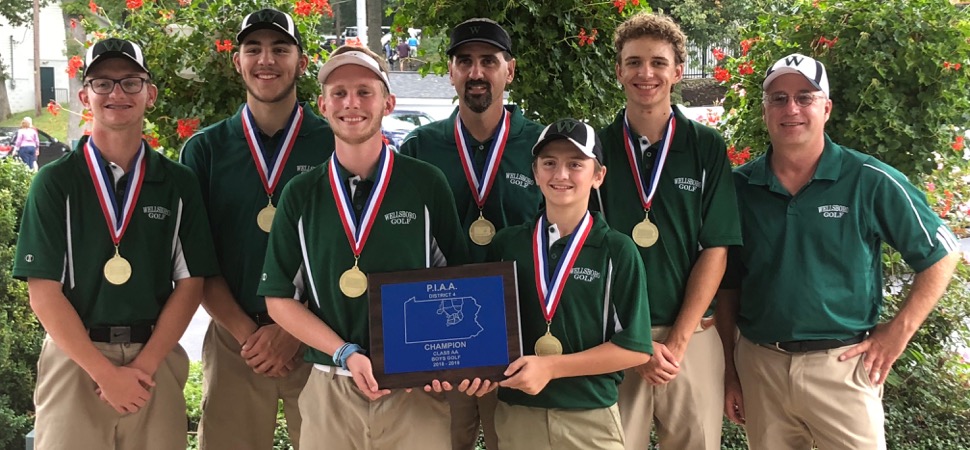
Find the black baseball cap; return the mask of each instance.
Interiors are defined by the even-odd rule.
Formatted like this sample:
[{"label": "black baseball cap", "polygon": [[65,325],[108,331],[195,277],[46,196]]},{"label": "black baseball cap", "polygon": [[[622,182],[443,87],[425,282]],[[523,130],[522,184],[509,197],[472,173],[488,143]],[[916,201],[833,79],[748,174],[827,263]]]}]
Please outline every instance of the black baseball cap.
[{"label": "black baseball cap", "polygon": [[483,42],[497,47],[501,50],[512,54],[511,40],[508,33],[496,22],[490,19],[484,18],[473,18],[461,23],[452,30],[450,44],[446,52],[447,56],[452,56],[461,45],[472,42]]},{"label": "black baseball cap", "polygon": [[575,119],[567,118],[555,122],[547,126],[542,132],[532,150],[533,157],[537,156],[545,145],[553,141],[560,140],[567,140],[573,144],[585,155],[590,158],[594,158],[602,164],[603,160],[601,143],[593,128],[589,125]]},{"label": "black baseball cap", "polygon": [[108,38],[100,41],[88,48],[85,58],[85,66],[82,74],[82,78],[87,76],[91,68],[96,64],[105,60],[118,57],[125,58],[133,62],[151,78],[151,74],[147,67],[142,49],[138,44],[127,40],[116,38]]},{"label": "black baseball cap", "polygon": [[302,40],[298,28],[290,15],[286,13],[270,8],[266,8],[247,15],[242,21],[240,30],[236,36],[237,44],[242,44],[246,36],[254,31],[262,29],[271,29],[282,33],[290,37],[299,48],[303,50]]}]

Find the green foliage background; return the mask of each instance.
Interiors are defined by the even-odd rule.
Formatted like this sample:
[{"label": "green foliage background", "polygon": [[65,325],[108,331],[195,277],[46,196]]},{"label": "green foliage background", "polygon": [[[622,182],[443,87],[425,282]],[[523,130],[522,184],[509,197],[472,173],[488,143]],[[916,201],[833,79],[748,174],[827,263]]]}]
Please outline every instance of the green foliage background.
[{"label": "green foliage background", "polygon": [[[97,15],[91,13],[87,3],[75,0],[63,6],[73,15],[81,17],[81,23],[89,34],[89,42],[69,44],[69,55],[83,55],[91,41],[97,41],[95,34],[129,39],[141,44],[159,93],[155,108],[145,113],[149,124],[146,131],[157,133],[161,145],[174,154],[183,141],[176,132],[178,119],[198,118],[202,126],[214,123],[235,113],[246,98],[246,91],[232,63],[232,52],[217,52],[216,40],[230,40],[236,52],[235,37],[242,20],[246,15],[262,8],[271,7],[291,13],[304,41],[304,50],[311,59],[306,75],[298,79],[298,99],[314,102],[320,90],[316,80],[317,64],[326,61],[327,53],[322,50],[321,34],[316,31],[325,17],[318,14],[303,16],[293,14],[294,0],[241,0],[208,2],[192,1],[183,7],[178,0],[146,0],[140,8],[126,9],[123,2],[114,2],[98,9]],[[162,12],[172,15],[167,19]]]},{"label": "green foliage background", "polygon": [[36,362],[43,334],[39,324],[28,303],[26,284],[13,279],[12,272],[20,218],[29,186],[30,176],[25,165],[15,158],[7,158],[0,161],[0,448],[24,448],[24,436],[32,427],[33,402],[32,398],[34,382],[36,377]]},{"label": "green foliage background", "polygon": [[[761,82],[768,67],[782,56],[797,52],[816,58],[827,67],[834,110],[825,129],[836,142],[873,155],[909,175],[930,173],[936,165],[932,152],[945,152],[956,136],[955,127],[970,127],[970,68],[951,70],[944,68],[944,62],[970,62],[970,21],[967,9],[959,10],[947,0],[892,0],[876,2],[866,0],[820,1],[815,7],[810,0],[801,0],[789,5],[782,3],[741,29],[742,38],[757,40],[748,55],[724,60],[722,66],[732,74],[724,107],[728,112],[726,138],[739,149],[750,146],[755,153],[764,152],[768,138],[761,117]],[[738,75],[738,66],[751,63],[755,73],[745,76]],[[956,163],[962,156],[949,151],[946,161]],[[819,39],[837,40],[831,48]]]}]

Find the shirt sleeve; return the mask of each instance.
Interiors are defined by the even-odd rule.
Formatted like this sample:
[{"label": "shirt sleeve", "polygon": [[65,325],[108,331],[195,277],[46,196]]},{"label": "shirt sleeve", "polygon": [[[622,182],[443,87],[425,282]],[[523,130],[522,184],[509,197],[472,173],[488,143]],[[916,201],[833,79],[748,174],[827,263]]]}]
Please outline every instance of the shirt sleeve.
[{"label": "shirt sleeve", "polygon": [[742,241],[736,194],[725,144],[723,138],[718,134],[714,133],[710,139],[711,145],[706,154],[707,161],[704,165],[706,178],[703,182],[703,212],[702,225],[699,236],[699,244],[705,248],[723,246],[741,245]]},{"label": "shirt sleeve", "polygon": [[23,212],[17,243],[13,274],[15,278],[25,281],[29,278],[40,278],[64,282],[67,257],[67,209],[71,207],[69,195],[62,191],[55,181],[50,171],[40,171],[31,184]]},{"label": "shirt sleeve", "polygon": [[219,270],[207,216],[194,175],[186,171],[182,191],[182,215],[175,244],[174,259],[173,280],[191,277],[219,275]]},{"label": "shirt sleeve", "polygon": [[615,249],[611,254],[612,275],[610,281],[611,302],[614,315],[613,319],[614,327],[610,342],[627,350],[653,354],[651,323],[644,266],[633,241],[627,236],[620,236],[617,232],[610,245]]},{"label": "shirt sleeve", "polygon": [[432,236],[446,259],[447,265],[452,266],[467,263],[470,259],[465,238],[462,235],[462,228],[458,218],[453,194],[440,170],[435,167],[431,166],[434,174],[431,181],[431,192],[433,196],[433,202],[431,211],[432,231]]},{"label": "shirt sleeve", "polygon": [[179,158],[179,162],[189,168],[196,176],[204,205],[208,210],[209,204],[209,158],[204,137],[201,133],[196,133],[184,144],[180,152]]},{"label": "shirt sleeve", "polygon": [[863,168],[873,171],[879,180],[875,185],[872,203],[876,235],[902,254],[903,258],[916,272],[920,272],[931,266],[951,252],[959,250],[960,246],[955,236],[928,204],[925,195],[909,182],[903,174],[888,165],[883,164],[869,163]]},{"label": "shirt sleeve", "polygon": [[299,184],[291,182],[284,187],[273,222],[269,236],[267,249],[263,267],[263,271],[257,294],[264,297],[295,298],[299,297],[297,285],[298,279],[302,277],[302,270],[304,262],[300,237],[302,224],[302,198],[294,188]]}]

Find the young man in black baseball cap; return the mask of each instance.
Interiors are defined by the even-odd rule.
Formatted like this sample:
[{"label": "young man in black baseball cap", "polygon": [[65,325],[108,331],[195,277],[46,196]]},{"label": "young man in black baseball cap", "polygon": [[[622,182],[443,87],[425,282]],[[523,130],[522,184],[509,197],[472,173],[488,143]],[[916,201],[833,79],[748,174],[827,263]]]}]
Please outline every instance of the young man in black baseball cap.
[{"label": "young man in black baseball cap", "polygon": [[[507,226],[517,225],[534,218],[541,200],[541,194],[532,177],[530,151],[543,127],[525,118],[520,108],[503,104],[503,93],[514,78],[516,66],[511,40],[507,32],[494,20],[474,17],[454,27],[447,52],[450,79],[457,93],[459,105],[448,119],[432,123],[414,130],[402,143],[401,153],[432,163],[443,171],[456,200],[457,211],[467,238],[472,262],[483,262],[486,251],[495,232]],[[494,393],[479,399],[452,392],[447,394],[451,408],[453,445],[455,450],[473,450],[479,434],[479,420],[484,430],[486,446],[494,450],[497,446],[492,418],[496,402]]]},{"label": "young man in black baseball cap", "polygon": [[617,404],[618,388],[625,369],[646,363],[652,354],[650,321],[643,264],[630,237],[609,228],[601,214],[588,211],[590,192],[601,185],[608,170],[602,164],[602,147],[591,126],[572,119],[563,119],[546,127],[532,151],[534,176],[544,196],[545,208],[534,221],[500,230],[488,250],[487,261],[517,261],[519,309],[524,356],[508,365],[506,380],[500,382],[495,422],[499,445],[503,450],[603,449],[624,450],[624,441]]},{"label": "young man in black baseball cap", "polygon": [[19,240],[13,276],[28,282],[31,306],[48,333],[39,358],[36,391],[36,449],[185,449],[187,428],[183,390],[188,374],[188,356],[177,343],[201,301],[203,277],[216,274],[217,268],[201,198],[193,173],[152,150],[142,138],[145,109],[153,105],[157,95],[140,46],[132,42],[111,37],[94,44],[87,52],[80,100],[94,115],[91,137],[82,138],[75,151],[43,168],[34,178],[24,211]]},{"label": "young man in black baseball cap", "polygon": [[237,37],[239,49],[232,59],[247,91],[246,103],[232,116],[205,129],[187,140],[180,159],[197,174],[206,203],[221,274],[206,280],[203,305],[213,319],[206,334],[203,350],[203,403],[199,434],[200,449],[263,450],[273,446],[278,404],[282,400],[290,438],[298,450],[302,420],[297,403],[312,367],[303,361],[301,343],[269,318],[264,298],[256,293],[272,221],[284,187],[291,179],[323,163],[333,153],[334,141],[331,129],[307,104],[298,102],[296,84],[307,68],[308,58],[302,51],[302,38],[291,16],[275,9],[262,9],[246,16]]}]

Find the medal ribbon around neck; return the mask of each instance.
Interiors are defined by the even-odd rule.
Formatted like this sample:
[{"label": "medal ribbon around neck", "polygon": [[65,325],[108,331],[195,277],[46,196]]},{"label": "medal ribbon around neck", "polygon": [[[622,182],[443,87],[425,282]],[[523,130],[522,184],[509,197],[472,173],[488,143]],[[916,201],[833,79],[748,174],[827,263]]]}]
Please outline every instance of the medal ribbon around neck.
[{"label": "medal ribbon around neck", "polygon": [[[140,147],[133,165],[134,168],[125,187],[123,199],[115,199],[115,191],[108,175],[104,160],[91,139],[89,139],[84,147],[85,158],[101,208],[114,244],[118,246],[132,217],[145,176],[147,160],[144,142]],[[119,210],[119,200],[121,206]]]},{"label": "medal ribbon around neck", "polygon": [[555,270],[550,273],[548,264],[549,238],[548,229],[549,225],[544,214],[539,218],[534,232],[533,249],[533,257],[538,298],[547,323],[551,321],[556,311],[566,282],[582,247],[589,234],[593,224],[593,216],[587,211],[585,215],[567,242],[564,253],[558,262]]},{"label": "medal ribbon around neck", "polygon": [[394,152],[390,151],[386,145],[382,143],[382,149],[377,168],[377,181],[371,191],[365,204],[360,219],[356,215],[352,204],[350,192],[341,178],[338,169],[338,159],[336,153],[332,154],[329,170],[329,180],[331,189],[345,233],[355,257],[359,257],[366,242],[385,194],[393,168]]},{"label": "medal ribbon around neck", "polygon": [[285,127],[284,137],[280,141],[276,150],[274,159],[270,161],[272,167],[266,162],[262,141],[259,137],[257,128],[248,105],[244,106],[242,115],[242,124],[247,143],[266,193],[271,198],[280,180],[283,169],[294,145],[303,120],[303,110],[297,102]]},{"label": "medal ribbon around neck", "polygon": [[640,150],[639,144],[630,129],[626,113],[624,113],[624,143],[628,159],[632,170],[636,185],[644,210],[649,210],[650,208],[659,183],[659,179],[672,143],[676,125],[673,111],[671,110],[668,126],[665,131],[657,158],[657,162],[652,169],[649,184],[646,184],[641,175],[641,171],[634,152]]},{"label": "medal ribbon around neck", "polygon": [[480,173],[475,170],[473,152],[467,141],[472,137],[467,135],[461,121],[460,116],[456,116],[454,133],[456,142],[458,146],[459,156],[465,176],[479,209],[482,209],[496,178],[497,174],[509,135],[511,116],[503,107],[503,114],[492,140],[491,146],[488,152],[484,168]]}]

